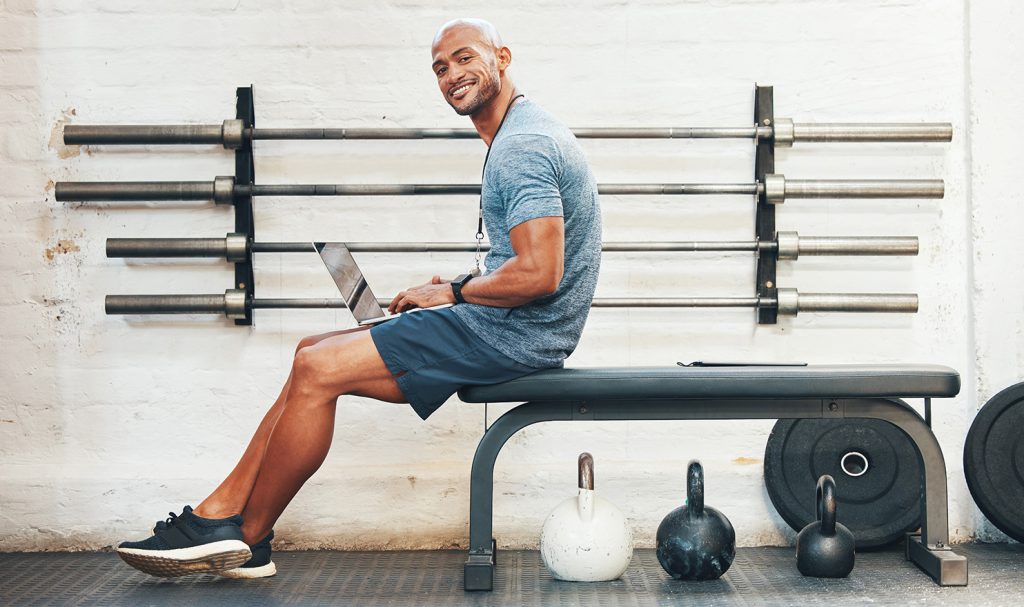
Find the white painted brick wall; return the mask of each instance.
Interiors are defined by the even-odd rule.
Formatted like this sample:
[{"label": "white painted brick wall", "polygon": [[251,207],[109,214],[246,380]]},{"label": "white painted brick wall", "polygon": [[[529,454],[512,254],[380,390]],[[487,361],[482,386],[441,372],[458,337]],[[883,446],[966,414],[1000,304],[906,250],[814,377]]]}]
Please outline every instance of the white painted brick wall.
[{"label": "white painted brick wall", "polygon": [[[61,124],[218,122],[233,115],[234,87],[254,83],[258,125],[469,127],[441,99],[429,70],[428,45],[437,25],[457,15],[479,15],[496,22],[514,53],[514,78],[522,90],[573,126],[743,125],[750,122],[754,81],[775,85],[777,114],[805,121],[952,121],[953,144],[800,146],[777,152],[778,170],[793,178],[944,178],[948,192],[942,201],[790,201],[778,211],[778,227],[811,235],[920,235],[923,249],[918,258],[807,258],[780,266],[779,283],[805,290],[918,292],[922,310],[916,315],[805,315],[758,327],[750,310],[594,310],[572,365],[663,365],[693,359],[794,359],[812,362],[932,362],[953,366],[965,379],[960,397],[935,403],[936,433],[946,453],[950,484],[950,525],[955,539],[1003,537],[978,514],[963,483],[962,440],[976,409],[1000,388],[1024,378],[1024,296],[1015,132],[1021,110],[1021,7],[1011,0],[975,3],[954,0],[602,1],[585,4],[551,0],[501,8],[479,1],[447,5],[410,0],[329,3],[306,1],[67,2],[3,0],[0,4],[0,243],[2,355],[0,402],[0,550],[91,549],[143,534],[165,511],[196,503],[228,472],[286,375],[294,344],[304,335],[354,325],[345,311],[259,311],[252,329],[213,317],[119,317],[103,315],[102,301],[107,293],[220,292],[232,282],[229,265],[213,260],[108,260],[103,252],[106,237],[221,236],[232,228],[231,211],[205,204],[66,204],[53,201],[54,181],[207,179],[233,171],[232,154],[213,147],[68,149],[58,143]],[[771,421],[546,425],[530,427],[512,439],[497,462],[495,532],[503,545],[533,546],[547,510],[573,491],[575,456],[584,449],[596,454],[599,489],[632,517],[640,542],[650,545],[659,518],[680,502],[685,461],[701,457],[708,471],[708,502],[730,515],[742,545],[786,543],[794,535],[774,512],[763,486],[761,460]],[[277,525],[279,539],[296,546],[419,548],[466,545],[469,465],[483,421],[481,407],[452,401],[424,424],[407,407],[343,397],[338,410],[335,445],[327,461]],[[260,200],[256,212],[259,240],[467,240],[474,228],[474,198]],[[478,141],[414,142],[258,143],[259,182],[467,182],[477,179],[484,149]],[[752,148],[737,142],[585,141],[599,182],[747,181],[752,171]],[[606,240],[744,240],[753,234],[753,208],[746,197],[651,198],[603,198]],[[747,255],[606,255],[598,296],[750,295],[754,265]],[[332,296],[332,286],[315,256],[263,254],[256,261],[260,296]],[[388,295],[433,273],[456,274],[470,261],[467,255],[360,255],[375,289]]]}]

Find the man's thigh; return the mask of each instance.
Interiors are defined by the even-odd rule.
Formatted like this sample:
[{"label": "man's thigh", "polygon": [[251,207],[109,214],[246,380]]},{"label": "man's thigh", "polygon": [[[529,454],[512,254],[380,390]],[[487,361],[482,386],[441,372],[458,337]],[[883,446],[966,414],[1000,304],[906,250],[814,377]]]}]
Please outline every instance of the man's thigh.
[{"label": "man's thigh", "polygon": [[395,379],[383,361],[367,327],[356,330],[350,330],[323,335],[316,343],[302,350],[306,354],[312,356],[319,373],[318,382],[337,394],[351,394],[399,404],[407,402]]},{"label": "man's thigh", "polygon": [[320,334],[305,337],[300,340],[300,347],[308,347],[316,344],[328,338],[336,336],[363,332],[367,332],[370,328],[369,326],[362,326],[353,328],[327,332]]}]

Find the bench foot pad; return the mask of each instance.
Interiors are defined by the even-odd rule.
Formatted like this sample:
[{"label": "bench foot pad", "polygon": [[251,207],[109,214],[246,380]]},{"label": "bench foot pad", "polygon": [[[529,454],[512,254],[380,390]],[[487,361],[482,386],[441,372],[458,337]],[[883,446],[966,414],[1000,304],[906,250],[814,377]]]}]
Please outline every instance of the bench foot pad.
[{"label": "bench foot pad", "polygon": [[906,559],[912,561],[920,568],[929,575],[941,586],[968,586],[968,563],[966,557],[956,554],[950,548],[931,549],[922,543],[920,534],[908,534],[906,541]]},{"label": "bench foot pad", "polygon": [[489,591],[493,590],[493,585],[495,565],[494,556],[491,552],[481,554],[470,554],[465,563],[464,568],[464,589],[467,591]]}]

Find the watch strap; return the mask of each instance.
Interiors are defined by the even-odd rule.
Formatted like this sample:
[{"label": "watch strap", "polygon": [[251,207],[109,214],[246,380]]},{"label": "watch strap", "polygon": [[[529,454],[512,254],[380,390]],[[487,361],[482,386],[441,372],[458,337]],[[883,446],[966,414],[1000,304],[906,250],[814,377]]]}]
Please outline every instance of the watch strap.
[{"label": "watch strap", "polygon": [[462,294],[462,287],[473,278],[472,274],[462,274],[450,283],[456,303],[460,304],[467,303]]}]

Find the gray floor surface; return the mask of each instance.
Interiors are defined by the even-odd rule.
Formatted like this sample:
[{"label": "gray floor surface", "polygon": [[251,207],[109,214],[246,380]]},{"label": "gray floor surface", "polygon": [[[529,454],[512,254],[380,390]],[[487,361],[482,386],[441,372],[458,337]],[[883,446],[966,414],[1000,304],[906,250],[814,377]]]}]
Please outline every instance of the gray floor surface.
[{"label": "gray floor surface", "polygon": [[462,590],[463,551],[363,552],[276,552],[273,557],[280,571],[276,577],[246,581],[202,575],[171,579],[152,578],[127,567],[114,553],[0,553],[0,605],[357,605],[361,606],[442,605],[498,606],[503,605],[557,606],[680,605],[908,605],[1024,605],[1024,544],[969,544],[954,549],[969,558],[969,587],[941,588],[895,550],[858,554],[854,572],[844,580],[822,580],[803,577],[797,572],[792,548],[741,548],[727,575],[717,581],[688,583],[671,580],[661,569],[653,550],[637,550],[623,579],[606,583],[572,583],[553,580],[535,551],[500,551],[494,593],[467,593]]}]

